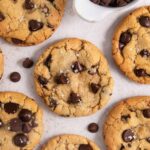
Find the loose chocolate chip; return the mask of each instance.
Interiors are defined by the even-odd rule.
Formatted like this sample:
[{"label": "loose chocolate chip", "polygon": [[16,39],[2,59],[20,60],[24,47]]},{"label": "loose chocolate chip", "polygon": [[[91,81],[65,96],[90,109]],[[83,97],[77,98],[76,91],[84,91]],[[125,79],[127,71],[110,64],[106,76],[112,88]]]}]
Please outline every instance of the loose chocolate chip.
[{"label": "loose chocolate chip", "polygon": [[29,59],[31,58],[26,58],[23,62],[23,64],[22,64],[24,68],[31,68],[32,67],[34,63],[33,60]]},{"label": "loose chocolate chip", "polygon": [[52,56],[50,54],[46,59],[44,63],[44,65],[48,67],[50,70],[50,64],[52,60]]},{"label": "loose chocolate chip", "polygon": [[29,140],[27,136],[21,133],[18,134],[13,137],[13,141],[16,146],[21,147],[25,147],[27,144],[28,140]]},{"label": "loose chocolate chip", "polygon": [[32,130],[32,126],[30,124],[26,123],[22,125],[22,130],[24,133],[28,133]]},{"label": "loose chocolate chip", "polygon": [[150,118],[150,109],[144,109],[143,112],[143,116],[146,118]]},{"label": "loose chocolate chip", "polygon": [[41,85],[46,85],[48,82],[49,81],[45,78],[41,76],[40,77],[39,75],[38,80]]},{"label": "loose chocolate chip", "polygon": [[4,126],[2,125],[4,125],[2,120],[0,118],[0,128]]},{"label": "loose chocolate chip", "polygon": [[36,20],[30,20],[29,23],[29,30],[32,31],[36,31],[42,29],[44,25],[43,23]]},{"label": "loose chocolate chip", "polygon": [[11,119],[9,123],[10,131],[17,132],[21,131],[22,129],[22,121],[20,119],[16,118],[12,119]]},{"label": "loose chocolate chip", "polygon": [[93,148],[88,144],[80,144],[78,150],[93,150]]},{"label": "loose chocolate chip", "polygon": [[19,118],[24,122],[29,122],[32,118],[32,112],[30,110],[26,109],[22,109],[19,114]]},{"label": "loose chocolate chip", "polygon": [[77,103],[81,102],[81,97],[77,94],[73,92],[71,92],[68,102],[70,104],[79,104]]},{"label": "loose chocolate chip", "polygon": [[95,133],[99,130],[99,126],[95,123],[90,123],[88,126],[88,131],[93,132],[91,133]]},{"label": "loose chocolate chip", "polygon": [[25,0],[24,6],[26,10],[27,9],[30,10],[34,8],[35,5],[34,4],[31,0]]},{"label": "loose chocolate chip", "polygon": [[122,115],[121,118],[122,121],[127,122],[131,117],[129,114],[127,115]]},{"label": "loose chocolate chip", "polygon": [[5,18],[5,17],[1,11],[0,13],[0,22],[4,20]]},{"label": "loose chocolate chip", "polygon": [[9,77],[12,82],[16,82],[20,81],[21,77],[20,73],[16,72],[12,72]]},{"label": "loose chocolate chip", "polygon": [[128,129],[124,131],[122,135],[122,137],[125,142],[130,142],[134,140],[135,139],[135,135],[133,131],[130,129]]},{"label": "loose chocolate chip", "polygon": [[146,16],[141,16],[139,19],[139,23],[144,27],[145,27],[149,28],[150,26],[150,17]]},{"label": "loose chocolate chip", "polygon": [[91,83],[90,87],[91,87],[92,92],[96,94],[100,88],[100,85],[99,84]]},{"label": "loose chocolate chip", "polygon": [[123,32],[120,37],[120,43],[125,44],[125,45],[130,42],[132,36],[130,32],[128,30],[127,32]]},{"label": "loose chocolate chip", "polygon": [[100,3],[99,4],[103,6],[109,6],[111,2],[111,0],[100,0]]},{"label": "loose chocolate chip", "polygon": [[124,6],[128,4],[126,0],[117,0],[116,3],[116,5],[120,7]]},{"label": "loose chocolate chip", "polygon": [[15,44],[23,44],[25,42],[21,40],[16,38],[11,38],[12,42]]},{"label": "loose chocolate chip", "polygon": [[92,2],[99,5],[100,4],[100,0],[89,0]]},{"label": "loose chocolate chip", "polygon": [[58,105],[56,100],[52,99],[51,100],[49,105],[50,109],[55,110],[55,109],[57,106]]},{"label": "loose chocolate chip", "polygon": [[150,142],[150,138],[149,136],[146,140],[149,144]]},{"label": "loose chocolate chip", "polygon": [[140,53],[140,54],[143,58],[144,56],[149,57],[150,56],[150,52],[146,49],[143,49]]},{"label": "loose chocolate chip", "polygon": [[85,66],[81,64],[77,61],[73,63],[71,67],[73,72],[76,73],[77,73],[81,72],[85,70]]},{"label": "loose chocolate chip", "polygon": [[19,104],[14,103],[10,102],[4,104],[4,108],[5,112],[7,112],[9,114],[13,114],[17,112],[19,108]]},{"label": "loose chocolate chip", "polygon": [[147,76],[147,74],[145,70],[143,69],[134,69],[134,72],[137,77],[142,77]]},{"label": "loose chocolate chip", "polygon": [[60,74],[57,76],[56,76],[55,80],[57,84],[68,84],[69,83],[69,79],[66,74],[62,73]]}]

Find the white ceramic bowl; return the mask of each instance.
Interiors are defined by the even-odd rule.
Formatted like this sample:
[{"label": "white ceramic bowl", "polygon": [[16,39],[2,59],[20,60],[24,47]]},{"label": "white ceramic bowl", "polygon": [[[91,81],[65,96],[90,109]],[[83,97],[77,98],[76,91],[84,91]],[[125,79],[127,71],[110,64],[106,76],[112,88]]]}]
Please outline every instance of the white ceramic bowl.
[{"label": "white ceramic bowl", "polygon": [[74,0],[73,5],[74,9],[77,13],[79,16],[88,21],[92,22],[96,22],[101,20],[107,16],[108,15],[114,12],[116,12],[122,9],[128,8],[133,6],[141,0],[134,0],[134,1],[130,3],[125,6],[119,7],[106,7],[95,4],[89,0]]}]

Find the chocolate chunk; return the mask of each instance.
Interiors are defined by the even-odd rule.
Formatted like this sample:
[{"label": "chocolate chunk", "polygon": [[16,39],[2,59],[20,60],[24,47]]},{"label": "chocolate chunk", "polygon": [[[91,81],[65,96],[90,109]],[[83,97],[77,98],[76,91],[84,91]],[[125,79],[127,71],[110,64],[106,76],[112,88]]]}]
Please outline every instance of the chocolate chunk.
[{"label": "chocolate chunk", "polygon": [[78,150],[93,150],[93,148],[88,144],[80,144]]},{"label": "chocolate chunk", "polygon": [[77,94],[73,92],[71,92],[68,102],[70,104],[79,104],[77,103],[81,102],[81,97]]},{"label": "chocolate chunk", "polygon": [[55,80],[57,84],[68,84],[69,83],[69,79],[66,74],[62,73],[60,74],[57,76],[56,76]]},{"label": "chocolate chunk", "polygon": [[23,44],[25,42],[21,40],[16,38],[11,38],[11,41],[15,44]]},{"label": "chocolate chunk", "polygon": [[28,123],[24,123],[22,126],[22,130],[24,133],[28,133],[32,130],[32,126]]},{"label": "chocolate chunk", "polygon": [[0,118],[0,128],[4,126],[2,125],[4,125],[2,120]]},{"label": "chocolate chunk", "polygon": [[147,76],[146,70],[142,69],[134,69],[134,72],[137,77],[142,77]]},{"label": "chocolate chunk", "polygon": [[144,109],[143,112],[143,116],[146,118],[150,118],[150,109]]},{"label": "chocolate chunk", "polygon": [[38,80],[41,85],[46,85],[48,82],[49,81],[45,78],[41,76],[40,77],[39,75]]},{"label": "chocolate chunk", "polygon": [[149,144],[150,142],[150,137],[146,138],[146,140]]},{"label": "chocolate chunk", "polygon": [[98,124],[94,123],[90,123],[88,126],[88,131],[93,132],[91,133],[96,133],[99,129],[99,128]]},{"label": "chocolate chunk", "polygon": [[73,63],[71,67],[73,72],[76,73],[77,73],[81,72],[85,70],[85,66],[81,64],[77,61]]},{"label": "chocolate chunk", "polygon": [[132,34],[131,36],[131,34],[128,30],[127,32],[123,32],[120,37],[120,43],[125,44],[125,45],[131,41]]},{"label": "chocolate chunk", "polygon": [[29,139],[28,138],[25,134],[20,133],[18,134],[13,137],[13,141],[16,146],[21,147],[25,147],[27,144]]},{"label": "chocolate chunk", "polygon": [[30,110],[26,109],[22,109],[19,114],[19,118],[24,122],[29,122],[32,118],[32,112]]},{"label": "chocolate chunk", "polygon": [[56,100],[52,99],[51,100],[49,105],[50,109],[55,110],[55,109],[57,106],[58,105]]},{"label": "chocolate chunk", "polygon": [[100,85],[99,84],[91,83],[91,85],[90,86],[93,93],[96,94],[100,88]]},{"label": "chocolate chunk", "polygon": [[127,122],[131,117],[129,114],[127,115],[122,115],[121,118],[122,121]]},{"label": "chocolate chunk", "polygon": [[140,22],[141,26],[148,28],[150,27],[150,17],[148,16],[141,16],[139,19],[139,24]]},{"label": "chocolate chunk", "polygon": [[32,31],[36,31],[42,29],[44,25],[43,23],[36,20],[30,20],[29,23],[29,30]]},{"label": "chocolate chunk", "polygon": [[146,49],[143,49],[140,53],[141,56],[143,57],[147,56],[145,57],[149,57],[150,56],[150,52]]},{"label": "chocolate chunk", "polygon": [[44,63],[45,67],[46,65],[50,70],[50,64],[52,61],[52,56],[50,54],[46,59]]},{"label": "chocolate chunk", "polygon": [[12,119],[11,119],[9,123],[10,131],[17,132],[21,131],[22,129],[22,121],[20,119],[16,118]]},{"label": "chocolate chunk", "polygon": [[5,112],[9,114],[13,114],[17,112],[19,109],[19,104],[14,103],[10,102],[4,104],[4,108]]},{"label": "chocolate chunk", "polygon": [[9,77],[12,82],[16,82],[20,81],[21,77],[20,73],[16,72],[12,72]]},{"label": "chocolate chunk", "polygon": [[125,142],[130,142],[134,140],[135,139],[135,135],[133,131],[130,129],[128,129],[124,131],[122,135],[122,137]]},{"label": "chocolate chunk", "polygon": [[4,20],[5,18],[5,17],[1,11],[0,13],[0,22]]},{"label": "chocolate chunk", "polygon": [[26,58],[23,62],[23,64],[22,64],[24,68],[31,68],[32,67],[34,63],[33,60],[29,59],[31,58]]},{"label": "chocolate chunk", "polygon": [[35,5],[34,4],[31,0],[25,0],[24,6],[26,10],[27,9],[30,10],[34,8]]}]

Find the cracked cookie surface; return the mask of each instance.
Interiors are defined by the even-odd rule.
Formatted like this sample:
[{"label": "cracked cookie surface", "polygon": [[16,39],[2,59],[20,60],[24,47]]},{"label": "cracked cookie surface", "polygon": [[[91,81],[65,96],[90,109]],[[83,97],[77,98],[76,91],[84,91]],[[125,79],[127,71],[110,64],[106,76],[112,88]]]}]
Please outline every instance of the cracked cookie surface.
[{"label": "cracked cookie surface", "polygon": [[37,104],[33,100],[26,96],[20,93],[12,92],[0,92],[0,136],[1,134],[0,141],[0,150],[11,150],[9,149],[18,150],[30,150],[34,148],[39,142],[41,137],[42,131],[42,111]]},{"label": "cracked cookie surface", "polygon": [[113,80],[110,74],[109,68],[106,60],[102,53],[99,50],[99,49],[89,42],[82,40],[73,38],[71,39],[65,39],[49,47],[40,57],[37,63],[36,63],[34,76],[37,93],[43,98],[51,110],[59,115],[67,117],[74,116],[74,117],[81,116],[89,115],[97,111],[103,107],[108,101],[112,93],[113,84]]},{"label": "cracked cookie surface", "polygon": [[131,79],[137,82],[146,84],[150,84],[150,33],[150,7],[148,6],[146,7],[142,7],[137,9],[128,15],[122,22],[118,27],[114,35],[113,42],[113,56],[117,64],[124,73]]},{"label": "cracked cookie surface", "polygon": [[62,135],[55,137],[51,139],[43,146],[42,150],[57,150],[55,149],[60,150],[100,150],[100,149],[95,143],[88,139],[82,136],[76,135],[69,135],[65,134],[67,135]]},{"label": "cracked cookie surface", "polygon": [[2,52],[0,48],[0,78],[1,80],[4,70],[4,57]]},{"label": "cracked cookie surface", "polygon": [[104,125],[104,137],[107,148],[107,150],[149,150],[150,148],[150,97],[146,96],[142,96],[140,97],[133,97],[120,102],[111,110],[108,116]]},{"label": "cracked cookie surface", "polygon": [[59,25],[62,18],[64,12],[65,0],[1,0],[0,3],[0,36],[12,43],[18,45],[26,46],[30,45],[34,45],[42,42],[50,37],[54,32]]}]

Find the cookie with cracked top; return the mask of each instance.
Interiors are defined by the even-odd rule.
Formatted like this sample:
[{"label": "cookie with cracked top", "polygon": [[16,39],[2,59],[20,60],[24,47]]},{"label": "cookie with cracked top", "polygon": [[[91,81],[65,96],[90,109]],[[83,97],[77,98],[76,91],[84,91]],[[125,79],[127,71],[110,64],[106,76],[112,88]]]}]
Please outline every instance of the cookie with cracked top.
[{"label": "cookie with cracked top", "polygon": [[124,73],[127,76],[132,80],[136,81],[137,82],[146,84],[150,84],[150,34],[149,36],[150,28],[150,6],[146,6],[137,9],[130,13],[121,23],[117,28],[113,39],[113,47],[112,49],[113,57],[116,63],[119,67]]},{"label": "cookie with cracked top", "polygon": [[141,96],[139,97],[132,97],[120,102],[116,105],[112,109],[108,115],[104,125],[104,137],[107,148],[107,150],[149,150],[150,148],[150,101],[150,97],[146,96]]},{"label": "cookie with cracked top", "polygon": [[10,150],[10,148],[14,150],[19,150],[17,149],[26,150],[30,150],[34,148],[39,142],[42,134],[43,129],[42,120],[42,112],[41,108],[37,105],[35,101],[28,97],[23,94],[15,92],[0,92],[0,136],[1,134],[0,138],[0,149],[3,150]]},{"label": "cookie with cracked top", "polygon": [[44,41],[50,37],[52,35],[59,25],[63,16],[64,12],[64,8],[65,6],[66,0],[14,0],[1,0],[0,3],[0,36],[2,37],[9,42],[10,42],[16,45],[23,46],[33,45],[38,44]]},{"label": "cookie with cracked top", "polygon": [[2,52],[0,48],[0,81],[3,75],[4,69],[4,57]]},{"label": "cookie with cracked top", "polygon": [[38,94],[42,97],[51,110],[59,115],[63,116],[74,117],[90,115],[94,113],[106,105],[112,94],[113,82],[106,59],[96,46],[91,43],[87,41],[74,38],[70,39],[65,39],[59,42],[52,45],[46,50],[44,52],[40,57],[35,67],[34,75],[36,90]]},{"label": "cookie with cracked top", "polygon": [[85,137],[79,135],[75,135],[67,134],[65,135],[59,135],[49,140],[42,148],[42,150],[57,150],[55,149],[60,150],[100,150],[100,149],[94,142],[90,140]]}]

